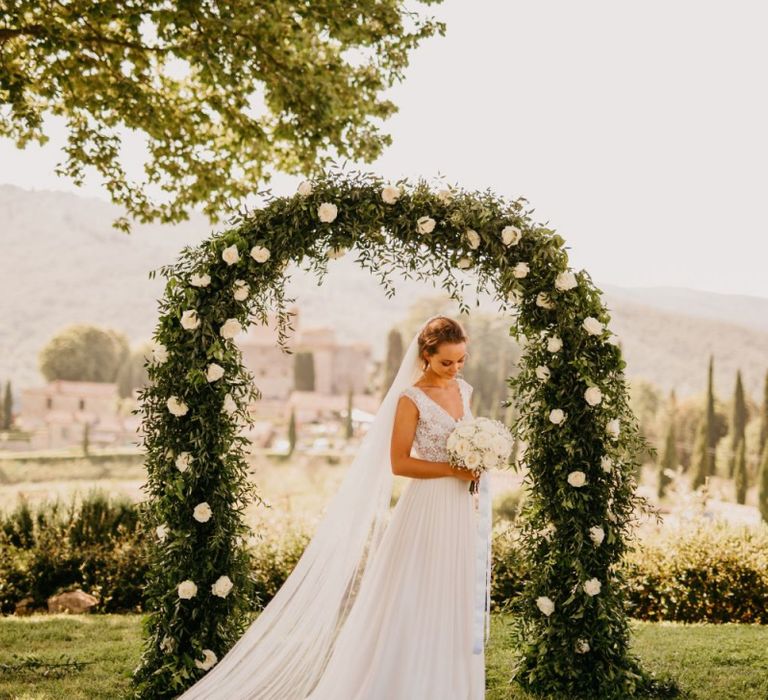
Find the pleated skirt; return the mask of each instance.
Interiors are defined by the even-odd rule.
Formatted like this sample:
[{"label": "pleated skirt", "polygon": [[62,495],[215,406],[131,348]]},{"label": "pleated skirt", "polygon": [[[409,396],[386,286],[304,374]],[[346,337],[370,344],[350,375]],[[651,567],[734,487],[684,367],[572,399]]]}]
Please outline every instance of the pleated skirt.
[{"label": "pleated skirt", "polygon": [[479,700],[485,697],[485,676],[484,653],[472,654],[472,625],[474,600],[476,515],[473,497],[468,490],[470,484],[452,476],[428,479],[409,479],[393,510],[381,541],[362,577],[356,599],[337,637],[328,663],[307,700]]}]

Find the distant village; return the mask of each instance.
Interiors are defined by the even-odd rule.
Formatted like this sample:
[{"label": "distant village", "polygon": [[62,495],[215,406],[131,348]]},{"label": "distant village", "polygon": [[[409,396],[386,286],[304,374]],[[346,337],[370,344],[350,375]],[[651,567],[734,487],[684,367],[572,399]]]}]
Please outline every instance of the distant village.
[{"label": "distant village", "polygon": [[[290,310],[293,330],[285,341],[293,354],[285,353],[278,344],[275,317],[266,325],[253,325],[236,341],[242,352],[244,365],[252,374],[262,397],[249,407],[254,424],[243,431],[254,446],[281,450],[288,447],[287,430],[292,415],[301,446],[307,450],[321,450],[334,445],[350,427],[356,433],[372,420],[380,402],[380,393],[370,380],[375,374],[368,343],[339,343],[332,327],[302,327],[298,307]],[[52,450],[87,444],[93,448],[138,448],[141,443],[141,417],[131,412],[138,407],[138,389],[129,399],[120,398],[117,382],[93,382],[54,380],[42,386],[20,388],[13,420],[15,431],[0,435],[0,450],[25,451]],[[351,416],[346,415],[351,402]]]}]

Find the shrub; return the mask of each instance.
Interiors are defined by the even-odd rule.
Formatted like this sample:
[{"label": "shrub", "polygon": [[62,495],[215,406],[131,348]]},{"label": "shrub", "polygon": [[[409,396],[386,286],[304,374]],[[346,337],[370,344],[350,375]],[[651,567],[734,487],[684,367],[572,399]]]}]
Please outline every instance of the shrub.
[{"label": "shrub", "polygon": [[768,527],[752,528],[698,521],[690,525],[646,541],[626,558],[625,564],[630,592],[628,600],[630,615],[645,620],[665,620],[687,622],[715,622],[768,623]]}]

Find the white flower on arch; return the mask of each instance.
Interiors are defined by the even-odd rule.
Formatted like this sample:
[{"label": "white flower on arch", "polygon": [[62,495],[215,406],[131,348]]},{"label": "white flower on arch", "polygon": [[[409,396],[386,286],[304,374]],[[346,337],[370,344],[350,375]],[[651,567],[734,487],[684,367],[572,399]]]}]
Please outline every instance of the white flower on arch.
[{"label": "white flower on arch", "polygon": [[336,204],[325,202],[318,207],[317,213],[321,222],[326,223],[331,223],[337,218],[338,210]]}]

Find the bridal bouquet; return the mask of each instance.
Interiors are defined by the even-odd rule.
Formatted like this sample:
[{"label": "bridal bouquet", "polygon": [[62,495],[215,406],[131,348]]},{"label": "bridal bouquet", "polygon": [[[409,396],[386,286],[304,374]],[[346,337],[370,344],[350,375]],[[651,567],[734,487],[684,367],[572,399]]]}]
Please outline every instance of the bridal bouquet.
[{"label": "bridal bouquet", "polygon": [[[499,421],[483,417],[477,417],[467,421],[461,421],[449,436],[446,445],[451,466],[471,470],[478,476],[485,470],[502,467],[507,463],[514,444],[514,439],[508,427]],[[469,488],[472,494],[477,490],[476,481],[472,481]]]}]

